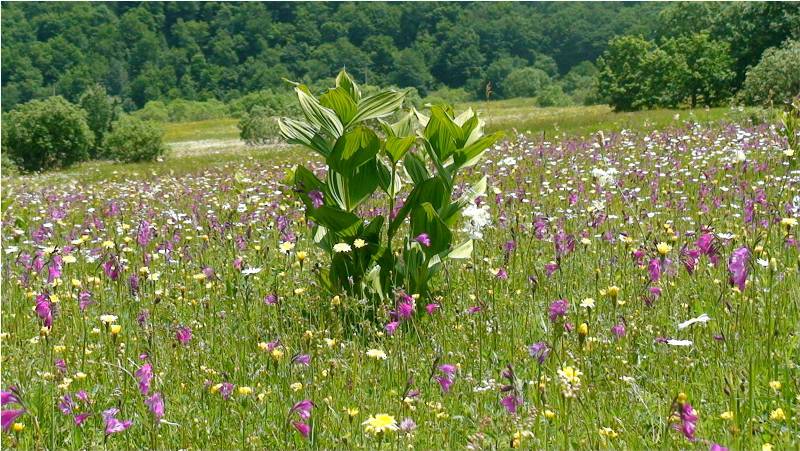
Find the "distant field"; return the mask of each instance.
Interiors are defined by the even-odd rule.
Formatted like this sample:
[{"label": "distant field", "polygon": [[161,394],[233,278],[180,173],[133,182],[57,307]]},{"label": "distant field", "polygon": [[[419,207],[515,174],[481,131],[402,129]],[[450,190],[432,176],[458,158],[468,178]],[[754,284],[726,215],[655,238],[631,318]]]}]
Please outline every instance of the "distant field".
[{"label": "distant field", "polygon": [[[542,108],[535,106],[533,99],[524,98],[489,102],[472,102],[456,105],[458,111],[471,107],[479,111],[486,119],[488,131],[511,130],[531,135],[539,135],[544,132],[548,136],[565,133],[569,135],[583,135],[601,130],[614,131],[625,129],[640,129],[660,128],[674,124],[678,124],[690,118],[702,122],[712,122],[722,120],[741,121],[756,110],[748,108],[742,111],[728,107],[688,110],[655,110],[619,113],[613,111],[607,105]],[[225,118],[181,123],[169,123],[164,125],[166,142],[173,143],[213,140],[238,140],[237,118]]]}]

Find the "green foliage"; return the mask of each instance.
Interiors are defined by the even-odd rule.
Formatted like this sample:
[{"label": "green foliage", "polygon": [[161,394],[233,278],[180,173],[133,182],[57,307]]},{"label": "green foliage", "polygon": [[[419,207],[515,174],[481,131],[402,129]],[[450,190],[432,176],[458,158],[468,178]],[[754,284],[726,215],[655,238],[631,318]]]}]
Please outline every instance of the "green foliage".
[{"label": "green foliage", "polygon": [[165,153],[166,149],[162,141],[163,131],[153,122],[145,121],[133,116],[125,115],[112,124],[112,130],[106,137],[104,146],[111,158],[124,162],[152,161]]},{"label": "green foliage", "polygon": [[541,90],[536,100],[538,105],[543,107],[562,106],[567,106],[571,104],[571,99],[564,92],[562,88],[559,84],[550,84]]},{"label": "green foliage", "polygon": [[229,103],[229,111],[232,116],[242,116],[250,112],[257,107],[263,110],[270,116],[289,115],[297,115],[300,111],[293,96],[283,92],[278,92],[271,89],[252,92]]},{"label": "green foliage", "polygon": [[710,106],[719,104],[731,95],[731,87],[735,74],[732,67],[733,61],[729,54],[730,50],[728,43],[712,40],[705,32],[669,39],[660,46],[671,56],[677,91],[676,95],[679,100],[690,99],[690,105],[693,109],[700,101],[704,105]]},{"label": "green foliage", "polygon": [[433,105],[438,104],[452,104],[464,102],[471,98],[470,93],[461,88],[454,88],[442,87],[434,91],[430,92],[424,100],[425,103]]},{"label": "green foliage", "polygon": [[740,96],[748,104],[769,106],[773,104],[777,106],[800,94],[800,40],[789,40],[779,48],[771,48],[766,51],[757,65],[747,71],[747,75]]},{"label": "green foliage", "polygon": [[[363,296],[367,293],[383,298],[400,289],[423,295],[429,295],[431,278],[441,269],[442,262],[450,256],[462,256],[471,243],[455,244],[452,229],[461,210],[486,188],[484,179],[460,199],[452,201],[457,175],[461,169],[474,165],[499,135],[483,136],[481,120],[470,110],[456,117],[448,106],[433,106],[428,117],[416,110],[402,111],[405,93],[389,90],[367,96],[346,72],[342,70],[336,79],[336,85],[318,98],[310,95],[306,85],[298,85],[295,89],[306,122],[283,118],[279,123],[283,136],[290,142],[304,145],[319,153],[326,161],[327,173],[323,181],[306,167],[298,166],[289,179],[306,209],[306,215],[314,225],[314,241],[330,255],[330,267],[318,272],[321,284],[332,292]],[[387,204],[385,212],[369,219],[359,216],[359,207],[369,199]],[[406,218],[411,222],[397,255],[393,250]],[[412,188],[401,204],[402,186],[411,184]],[[389,215],[398,205],[402,205],[393,217]],[[417,238],[424,234],[430,242]]]},{"label": "green foliage", "polygon": [[302,79],[310,85],[332,77],[344,66],[362,83],[416,88],[423,97],[443,85],[479,93],[487,80],[500,85],[506,74],[499,78],[488,69],[504,58],[516,58],[553,75],[566,72],[578,62],[596,59],[612,36],[653,30],[661,4],[512,3],[452,3],[418,2],[324,3],[216,2],[181,5],[170,2],[126,3],[60,3],[4,2],[2,8],[2,82],[4,111],[31,99],[58,94],[75,102],[86,89],[100,83],[131,112],[153,101],[167,102],[179,98],[196,101],[211,99],[228,102],[251,92],[283,88],[283,79]]},{"label": "green foliage", "polygon": [[256,106],[249,111],[243,114],[237,125],[240,131],[240,137],[247,145],[254,146],[267,144],[274,141],[280,136],[280,132],[277,121],[271,109],[259,106]]},{"label": "green foliage", "polygon": [[609,44],[609,48],[598,61],[599,72],[597,78],[599,91],[617,111],[627,111],[655,107],[667,107],[672,108],[685,104],[695,107],[699,104],[710,106],[718,105],[730,96],[734,74],[727,43],[711,40],[707,34],[699,33],[694,35],[668,39],[659,46],[652,42],[636,36],[624,36],[613,39]]},{"label": "green foliage", "polygon": [[545,71],[531,66],[512,70],[503,82],[503,92],[506,97],[536,97],[548,86],[553,82]]},{"label": "green foliage", "polygon": [[21,169],[27,171],[36,171],[67,167],[87,159],[94,140],[93,134],[87,124],[86,113],[77,106],[58,96],[40,100],[35,100],[22,105],[7,114],[3,121],[2,152],[6,155]]},{"label": "green foliage", "polygon": [[217,100],[197,101],[193,101],[181,99],[177,99],[165,102],[159,101],[151,101],[146,104],[145,107],[132,113],[132,115],[142,120],[158,122],[178,122],[195,121],[227,117],[229,114],[229,109],[226,104]]},{"label": "green foliage", "polygon": [[80,107],[87,113],[87,123],[94,135],[94,145],[90,153],[92,158],[96,158],[103,155],[102,146],[105,134],[110,131],[112,123],[115,121],[119,113],[117,103],[114,99],[107,95],[106,89],[101,85],[97,84],[87,89],[81,97],[79,103]]}]

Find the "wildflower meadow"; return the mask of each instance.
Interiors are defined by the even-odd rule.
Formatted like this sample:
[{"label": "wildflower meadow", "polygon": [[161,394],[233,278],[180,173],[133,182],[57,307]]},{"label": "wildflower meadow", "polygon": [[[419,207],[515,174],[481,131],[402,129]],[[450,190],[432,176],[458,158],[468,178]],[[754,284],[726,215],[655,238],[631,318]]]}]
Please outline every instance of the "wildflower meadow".
[{"label": "wildflower meadow", "polygon": [[[320,101],[297,87],[308,124],[292,121],[296,147],[182,165],[174,159],[138,165],[89,164],[66,172],[8,178],[3,181],[2,252],[2,447],[25,449],[593,449],[791,450],[800,447],[800,154],[794,128],[781,121],[700,123],[687,116],[666,127],[550,137],[510,130],[482,139],[482,117],[447,108],[413,111],[404,126],[395,103],[359,116],[370,104],[342,77],[332,95]],[[427,190],[414,190],[436,177]]]}]

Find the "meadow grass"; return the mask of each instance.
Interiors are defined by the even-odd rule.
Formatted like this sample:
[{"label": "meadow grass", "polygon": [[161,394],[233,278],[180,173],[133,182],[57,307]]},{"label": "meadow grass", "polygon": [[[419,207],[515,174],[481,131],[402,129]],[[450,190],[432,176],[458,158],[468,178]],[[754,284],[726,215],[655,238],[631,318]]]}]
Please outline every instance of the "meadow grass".
[{"label": "meadow grass", "polygon": [[[4,195],[15,202],[3,211],[2,352],[3,391],[13,387],[21,402],[4,405],[4,411],[25,407],[3,435],[3,446],[22,448],[281,449],[454,449],[707,449],[716,442],[734,449],[797,449],[799,445],[800,252],[792,219],[800,214],[798,165],[782,154],[783,141],[773,126],[705,125],[672,119],[672,111],[618,115],[599,108],[580,110],[596,116],[594,128],[635,129],[598,139],[517,137],[494,147],[467,178],[489,175],[490,190],[484,199],[493,221],[469,260],[448,262],[431,298],[416,300],[416,313],[391,335],[384,327],[396,303],[382,305],[377,321],[364,317],[366,300],[324,292],[315,279],[315,265],[328,263],[309,235],[300,204],[281,180],[295,163],[321,167],[317,158],[295,149],[277,152],[255,150],[165,158],[163,162],[124,165],[93,162],[65,172],[4,179]],[[378,414],[391,414],[400,429],[373,434],[361,423]],[[509,103],[506,121],[555,127],[556,120],[520,117]],[[732,254],[747,249],[745,265],[729,264]],[[558,129],[593,127],[581,118]],[[156,406],[154,394],[163,400],[163,417]],[[709,315],[682,329],[679,323]]]}]

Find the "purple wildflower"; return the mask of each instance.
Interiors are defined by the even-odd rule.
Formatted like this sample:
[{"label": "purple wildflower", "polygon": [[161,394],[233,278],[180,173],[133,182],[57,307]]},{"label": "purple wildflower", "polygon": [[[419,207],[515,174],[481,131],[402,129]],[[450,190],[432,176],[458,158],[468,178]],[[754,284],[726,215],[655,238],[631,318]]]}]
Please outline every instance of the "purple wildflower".
[{"label": "purple wildflower", "polygon": [[569,307],[569,302],[565,299],[560,299],[562,300],[557,300],[552,303],[549,308],[549,318],[552,322],[556,322],[560,318],[565,316],[567,312]]},{"label": "purple wildflower", "polygon": [[145,399],[144,403],[147,405],[151,412],[158,421],[164,416],[164,404],[163,399],[160,393],[154,393],[153,395]]},{"label": "purple wildflower", "polygon": [[528,347],[529,352],[532,357],[536,358],[539,364],[543,364],[550,352],[549,346],[544,342],[538,342]]},{"label": "purple wildflower", "polygon": [[147,395],[149,391],[153,376],[152,369],[152,365],[148,362],[140,367],[135,373],[135,375],[139,382],[139,389],[142,395]]},{"label": "purple wildflower", "polygon": [[179,326],[176,331],[176,338],[181,345],[187,345],[192,338],[192,330],[187,326]]},{"label": "purple wildflower", "polygon": [[748,272],[748,268],[747,267],[750,255],[749,250],[745,247],[741,247],[733,252],[729,260],[730,283],[738,287],[739,290],[743,292],[745,289]]}]

